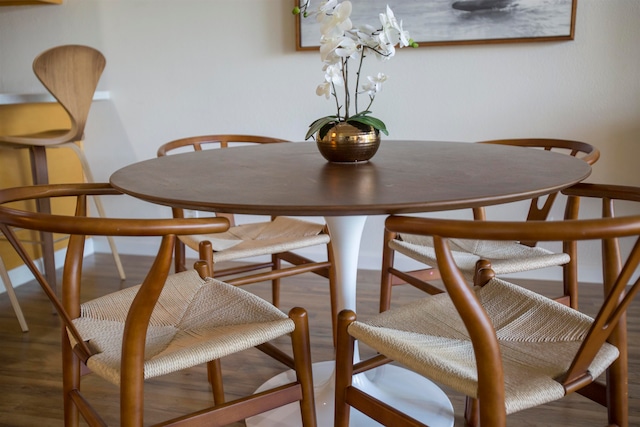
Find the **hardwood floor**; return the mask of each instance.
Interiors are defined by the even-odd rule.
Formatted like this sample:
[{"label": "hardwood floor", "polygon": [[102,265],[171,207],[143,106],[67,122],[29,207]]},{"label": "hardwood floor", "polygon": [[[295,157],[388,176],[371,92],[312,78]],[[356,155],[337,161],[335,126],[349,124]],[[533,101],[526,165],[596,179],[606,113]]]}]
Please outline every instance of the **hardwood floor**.
[{"label": "hardwood floor", "polygon": [[[36,283],[32,282],[19,287],[16,291],[30,328],[28,333],[21,332],[6,294],[0,295],[0,416],[0,426],[62,426],[61,373],[59,343],[59,322],[46,298]],[[204,367],[197,367],[184,372],[155,379],[149,382],[146,389],[146,420],[150,423],[204,407],[211,400]],[[313,362],[331,360],[333,356],[329,310],[329,295],[326,281],[313,274],[299,278],[289,279],[283,283],[282,307],[285,311],[296,305],[304,306],[310,313]],[[509,424],[515,426],[602,426],[606,424],[606,413],[604,409],[579,396],[569,396],[562,401],[509,416]],[[282,366],[253,349],[222,360],[228,397],[251,393],[266,380],[283,370]],[[124,256],[123,261],[128,278],[124,283],[119,281],[110,254],[97,254],[86,259],[90,280],[85,286],[84,293],[87,299],[135,284],[145,273],[151,261],[148,257]],[[630,370],[629,385],[630,426],[640,426],[640,301],[635,301],[629,311]],[[118,425],[118,398],[114,387],[94,376],[84,378],[84,390],[106,418],[109,425]],[[358,304],[357,310],[361,318],[377,312],[378,272],[363,271],[359,273]],[[586,312],[592,311],[599,298],[598,286],[584,285],[581,291],[581,305]],[[394,290],[394,303],[400,304],[421,295],[405,285]],[[456,412],[456,426],[462,426],[463,397],[448,390]],[[270,291],[267,284],[258,284],[245,287],[267,299]],[[557,284],[540,283],[528,286],[546,294]]]}]

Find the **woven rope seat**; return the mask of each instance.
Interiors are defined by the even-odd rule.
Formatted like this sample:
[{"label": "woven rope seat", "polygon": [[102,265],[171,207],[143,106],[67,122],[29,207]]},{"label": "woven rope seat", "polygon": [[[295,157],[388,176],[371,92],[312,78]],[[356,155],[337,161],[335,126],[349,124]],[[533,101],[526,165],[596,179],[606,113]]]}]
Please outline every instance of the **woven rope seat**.
[{"label": "woven rope seat", "polygon": [[[544,248],[539,247],[537,238],[494,241],[500,239],[472,240],[476,237],[455,236],[450,241],[456,263],[467,281],[473,281],[476,262],[481,259],[489,263],[496,276],[531,271],[553,267],[561,267],[563,274],[561,294],[554,299],[574,308],[578,307],[578,289],[577,277],[569,267],[572,263],[566,249],[554,253]],[[391,297],[394,286],[408,284],[430,294],[440,293],[442,289],[437,281],[441,278],[437,265],[432,240],[425,235],[408,230],[401,233],[386,231],[384,236],[380,302],[380,311],[388,310],[391,306]],[[600,152],[595,146],[581,141],[541,138],[520,138],[518,139],[504,139],[478,142],[482,144],[509,146],[505,149],[521,150],[523,149],[545,151],[551,156],[572,156],[592,166],[600,158]],[[553,218],[552,211],[562,199],[557,191],[543,196],[529,198],[526,216],[522,219],[528,221],[546,221]],[[470,210],[479,227],[483,227],[482,221],[487,221],[487,210],[502,211],[504,205],[474,207]],[[395,256],[396,252],[414,261],[424,264],[410,271],[403,269],[397,261]],[[419,238],[413,234],[421,234]]]},{"label": "woven rope seat", "polygon": [[[305,427],[316,427],[316,422],[307,311],[295,306],[286,314],[260,297],[213,277],[210,245],[203,244],[193,268],[172,274],[176,244],[180,235],[223,233],[230,229],[228,218],[95,218],[87,216],[89,196],[127,197],[107,183],[85,184],[78,183],[19,187],[0,190],[0,230],[36,278],[53,305],[67,334],[61,337],[64,426],[79,427],[81,419],[89,426],[119,425],[133,427],[147,426],[151,408],[145,409],[145,380],[206,364],[206,377],[210,385],[212,401],[195,411],[184,413],[180,404],[162,414],[166,419],[153,425],[208,426],[231,425],[275,408],[298,402],[300,420]],[[140,285],[123,288],[120,282],[120,290],[83,303],[82,286],[91,282],[83,270],[87,236],[117,236],[141,238],[161,238],[157,253]],[[252,347],[294,372],[288,383],[253,394],[231,397],[225,394],[221,359]],[[17,237],[12,227],[69,235],[62,278],[61,298],[57,295]],[[80,390],[85,385],[91,390],[92,384],[82,384],[85,374],[96,374],[114,385],[119,397],[119,409],[112,406],[102,416],[88,399],[91,395]],[[50,202],[61,198],[75,198],[74,215],[51,214],[19,209],[9,203],[46,199]],[[270,341],[286,335],[291,347],[289,353]]]},{"label": "woven rope seat", "polygon": [[[554,301],[500,279],[493,279],[483,287],[475,289],[477,296],[495,327],[503,360],[507,414],[562,398],[566,394],[564,387],[554,378],[566,372],[592,323],[593,319]],[[444,293],[425,298],[378,315],[370,321],[352,323],[348,329],[350,335],[385,355],[417,372],[468,396],[477,398],[477,372],[473,347],[465,327],[448,294]],[[595,379],[619,356],[618,348],[605,343],[588,370]]]},{"label": "woven rope seat", "polygon": [[304,248],[310,246],[329,243],[330,239],[329,235],[323,232],[324,228],[323,224],[309,222],[287,217],[276,217],[273,221],[243,224],[238,226],[231,227],[227,232],[204,236],[198,235],[180,236],[181,241],[190,247],[197,248],[200,241],[207,240],[211,242],[214,251],[213,258],[214,263],[270,254]]},{"label": "woven rope seat", "polygon": [[[269,303],[254,295],[241,289],[211,278],[201,279],[195,269],[169,276],[153,312],[148,330],[145,349],[144,378],[150,378],[198,365],[264,343],[293,331],[294,323],[288,316]],[[140,286],[135,286],[96,299],[81,305],[81,316],[73,321],[84,338],[88,340],[91,348],[100,351],[88,359],[87,366],[94,372],[114,384],[119,385],[122,336],[127,313]]]},{"label": "woven rope seat", "polygon": [[[472,279],[477,261],[481,259],[490,259],[492,269],[497,275],[501,275],[550,267],[567,264],[570,260],[569,254],[563,253],[555,253],[540,247],[530,247],[514,242],[479,240],[457,239],[451,239],[450,243],[453,255],[459,268],[468,279]],[[388,241],[389,248],[431,266],[436,266],[437,262],[432,237],[407,234],[400,234],[399,238]]]},{"label": "woven rope seat", "polygon": [[[238,221],[237,214],[249,214],[232,199],[216,196],[210,198],[213,202],[203,205],[196,205],[190,209],[172,207],[172,213],[175,218],[207,216],[225,217],[229,222],[230,227],[226,232],[201,235],[182,235],[175,247],[175,272],[187,270],[186,255],[188,249],[205,254],[211,270],[211,276],[236,286],[242,286],[267,281],[271,281],[271,301],[276,307],[280,306],[281,280],[302,274],[313,273],[327,279],[329,283],[332,327],[335,335],[335,320],[337,316],[337,294],[333,269],[331,239],[326,224],[284,216],[260,215],[263,219],[253,219],[248,223],[243,220]],[[162,144],[157,151],[158,157],[178,155],[196,162],[204,156],[225,156],[226,150],[230,149],[240,158],[245,155],[252,161],[260,161],[260,151],[254,151],[275,144],[289,143],[283,139],[260,135],[234,134],[212,134],[185,137]],[[240,170],[240,175],[236,179],[247,179],[252,188],[255,177],[250,168]],[[220,182],[215,185],[225,189],[228,182]],[[326,255],[313,253],[321,249]],[[303,249],[310,249],[309,253],[303,254]],[[279,191],[271,187],[269,191]]]}]

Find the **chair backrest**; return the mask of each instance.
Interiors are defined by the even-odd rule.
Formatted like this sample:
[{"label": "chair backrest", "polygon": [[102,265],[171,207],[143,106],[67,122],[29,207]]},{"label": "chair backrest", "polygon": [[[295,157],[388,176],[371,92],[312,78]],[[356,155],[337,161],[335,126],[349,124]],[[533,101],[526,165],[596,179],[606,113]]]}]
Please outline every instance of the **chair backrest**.
[{"label": "chair backrest", "polygon": [[[12,188],[0,190],[0,229],[34,275],[59,314],[62,321],[78,343],[74,350],[84,362],[93,354],[71,321],[80,315],[80,295],[82,267],[85,241],[87,236],[158,236],[162,238],[159,251],[138,293],[127,318],[127,330],[124,341],[144,345],[147,324],[170,270],[172,263],[174,246],[177,235],[214,233],[226,231],[229,226],[227,219],[151,219],[103,218],[87,217],[88,196],[122,195],[108,184],[56,184]],[[62,302],[40,272],[13,231],[12,227],[70,235],[63,275]],[[18,209],[11,202],[74,196],[77,200],[75,215],[56,215]]]},{"label": "chair backrest", "polygon": [[189,137],[179,139],[166,143],[159,147],[157,154],[158,157],[168,155],[171,151],[175,151],[181,149],[183,151],[188,148],[194,151],[200,151],[209,148],[227,148],[230,144],[237,143],[265,144],[272,143],[291,142],[283,139],[257,135],[231,134],[221,134],[217,135],[208,135]]},{"label": "chair backrest", "polygon": [[43,52],[35,58],[33,65],[34,73],[44,86],[50,92],[69,114],[72,126],[68,134],[54,143],[77,141],[82,139],[85,126],[98,82],[106,65],[105,57],[97,50],[88,46],[76,45],[65,45],[52,48]]},{"label": "chair backrest", "polygon": [[[600,153],[598,149],[592,145],[584,142],[571,140],[539,138],[523,138],[521,139],[503,139],[482,141],[479,143],[517,146],[521,147],[546,150],[573,156],[579,158],[592,166],[599,159]],[[543,197],[544,201],[541,206],[541,197],[532,198],[526,220],[545,220],[549,214],[557,197],[558,193],[553,193]],[[483,208],[477,208],[474,212],[475,219],[486,219]],[[522,241],[519,243],[532,247],[536,245],[538,241]]]},{"label": "chair backrest", "polygon": [[508,145],[533,148],[538,148],[550,151],[561,152],[579,158],[592,165],[599,159],[600,153],[598,149],[592,145],[584,142],[571,140],[542,138],[524,138],[520,139],[505,139],[481,141],[479,143]]},{"label": "chair backrest", "polygon": [[[606,297],[570,366],[562,377],[556,380],[568,390],[579,388],[592,380],[588,368],[604,342],[616,334],[615,342],[621,349],[621,353],[626,350],[626,337],[624,328],[617,328],[619,323],[624,323],[625,311],[640,289],[640,279],[632,279],[640,264],[640,216],[614,217],[611,207],[614,200],[640,201],[640,188],[617,186],[579,184],[563,192],[569,196],[565,221],[529,221],[513,222],[484,221],[482,228],[472,221],[392,216],[386,220],[387,229],[401,233],[432,235],[438,260],[438,268],[445,286],[473,341],[479,375],[479,387],[483,387],[483,396],[491,395],[504,396],[504,385],[494,378],[502,378],[502,372],[496,373],[496,353],[499,357],[498,341],[493,325],[473,291],[457,267],[448,246],[448,239],[515,240],[525,240],[575,242],[587,240],[599,240],[602,244],[603,285]],[[588,219],[576,219],[580,197],[597,197],[603,200],[605,208],[604,218]],[[619,238],[632,238],[635,243],[624,261],[620,256]],[[482,272],[486,282],[493,276],[490,269]],[[575,251],[572,255],[572,262],[578,262]]]},{"label": "chair backrest", "polygon": [[[218,135],[208,135],[189,137],[179,139],[166,143],[159,147],[157,154],[158,157],[182,152],[195,151],[201,151],[205,149],[227,148],[234,144],[265,144],[291,142],[283,139],[257,135],[231,134],[220,134]],[[231,226],[235,226],[235,219],[233,214],[223,213],[215,213],[219,217],[224,217],[228,219]],[[172,208],[174,217],[184,217],[184,209]]]}]

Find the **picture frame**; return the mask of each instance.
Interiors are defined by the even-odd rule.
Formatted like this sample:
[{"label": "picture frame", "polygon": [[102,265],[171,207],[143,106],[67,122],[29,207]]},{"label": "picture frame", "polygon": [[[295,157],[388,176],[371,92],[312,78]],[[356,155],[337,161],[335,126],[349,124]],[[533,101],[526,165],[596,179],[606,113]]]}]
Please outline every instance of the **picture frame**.
[{"label": "picture frame", "polygon": [[[356,25],[367,24],[375,26],[379,24],[379,14],[384,12],[388,3],[398,20],[403,22],[403,27],[420,46],[459,45],[556,41],[574,40],[577,0],[376,0],[351,0],[353,8],[350,20]],[[296,51],[318,50],[320,35],[319,25],[314,16],[304,18],[301,14],[296,16]],[[310,11],[317,5],[313,4],[322,0],[312,0]],[[293,0],[299,7],[300,0]]]}]

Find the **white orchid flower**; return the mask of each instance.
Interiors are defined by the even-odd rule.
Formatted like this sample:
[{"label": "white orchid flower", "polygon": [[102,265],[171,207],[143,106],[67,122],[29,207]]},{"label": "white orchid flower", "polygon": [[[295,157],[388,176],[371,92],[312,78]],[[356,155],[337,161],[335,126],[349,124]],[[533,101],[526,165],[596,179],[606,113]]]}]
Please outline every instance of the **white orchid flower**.
[{"label": "white orchid flower", "polygon": [[343,37],[339,37],[329,38],[322,37],[320,44],[320,52],[321,60],[326,63],[331,64],[341,61],[341,58],[335,52],[342,42]]},{"label": "white orchid flower", "polygon": [[324,82],[319,85],[318,85],[316,89],[316,93],[319,97],[324,95],[326,99],[330,99],[329,98],[331,94],[331,84],[328,82]]},{"label": "white orchid flower", "polygon": [[387,5],[386,13],[382,13],[379,15],[382,26],[382,32],[385,36],[387,42],[393,45],[400,44],[400,46],[408,46],[410,37],[408,32],[404,31],[401,22],[399,24],[391,8]]},{"label": "white orchid flower", "polygon": [[379,73],[375,76],[369,76],[366,78],[370,81],[362,85],[363,90],[369,94],[369,96],[373,97],[382,90],[382,84],[387,80],[387,76],[383,73]]},{"label": "white orchid flower", "polygon": [[315,15],[318,22],[322,21],[326,15],[331,13],[338,3],[338,0],[326,0],[321,2],[315,10],[310,11],[310,0],[301,0],[300,10],[305,11],[305,17],[307,17]]},{"label": "white orchid flower", "polygon": [[352,39],[347,37],[343,37],[338,46],[335,50],[336,55],[342,58],[354,58],[358,56],[359,52],[359,47],[357,43]]},{"label": "white orchid flower", "polygon": [[331,83],[335,85],[344,86],[344,81],[342,71],[342,64],[343,63],[339,62],[335,64],[327,64],[323,69],[325,72],[325,78],[326,82]]},{"label": "white orchid flower", "polygon": [[345,2],[337,4],[333,10],[333,12],[329,14],[325,14],[321,22],[321,26],[320,31],[322,36],[332,38],[330,37],[342,36],[351,29],[353,25],[350,19],[350,15],[352,10],[352,6],[350,1],[345,1]]},{"label": "white orchid flower", "polygon": [[[321,0],[314,12],[309,13],[310,0],[299,0],[300,7],[294,8],[294,15],[304,11],[304,17],[315,15],[320,27],[320,56],[323,63],[324,81],[316,87],[316,95],[328,98],[335,97],[337,113],[316,120],[311,124],[306,136],[307,139],[331,125],[340,122],[354,122],[369,126],[388,135],[386,125],[379,119],[371,116],[370,108],[377,93],[381,91],[387,76],[382,73],[364,79],[363,68],[364,58],[372,54],[383,60],[387,60],[395,55],[396,45],[418,47],[410,38],[409,33],[403,29],[402,21],[398,22],[391,8],[387,6],[385,13],[378,14],[381,26],[360,25],[355,28],[351,20],[352,4],[350,0]],[[363,110],[359,102],[359,94],[369,94],[368,104]],[[349,73],[349,63],[356,67],[355,72]],[[355,82],[354,88],[349,87]]]},{"label": "white orchid flower", "polygon": [[325,14],[323,15],[331,14],[335,8],[338,4],[338,0],[327,0],[320,2],[318,9],[318,13]]},{"label": "white orchid flower", "polygon": [[403,23],[401,20],[397,29],[399,33],[399,37],[398,44],[402,47],[408,46],[412,43],[410,42],[411,38],[408,31],[403,30]]},{"label": "white orchid flower", "polygon": [[378,41],[379,41],[378,45],[375,49],[377,55],[379,59],[383,60],[387,60],[391,58],[395,55],[396,50],[394,44],[389,41],[385,32],[383,32],[378,35]]},{"label": "white orchid flower", "polygon": [[387,8],[385,13],[380,13],[379,16],[383,31],[386,32],[394,30],[398,30],[399,26],[394,14],[390,7],[387,4]]},{"label": "white orchid flower", "polygon": [[377,29],[370,25],[360,25],[349,32],[359,41],[361,45],[371,48],[376,48],[379,42],[376,35]]}]

